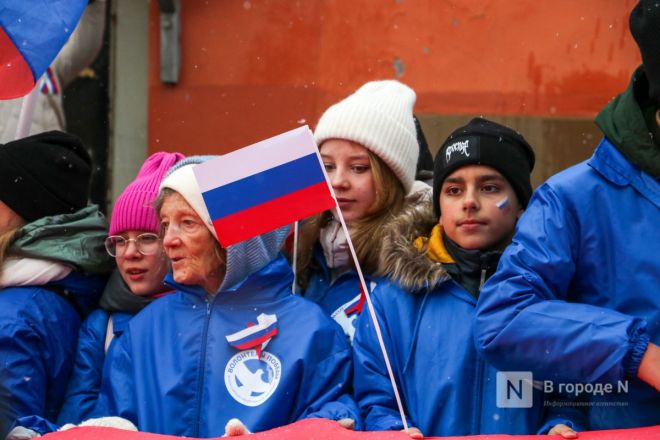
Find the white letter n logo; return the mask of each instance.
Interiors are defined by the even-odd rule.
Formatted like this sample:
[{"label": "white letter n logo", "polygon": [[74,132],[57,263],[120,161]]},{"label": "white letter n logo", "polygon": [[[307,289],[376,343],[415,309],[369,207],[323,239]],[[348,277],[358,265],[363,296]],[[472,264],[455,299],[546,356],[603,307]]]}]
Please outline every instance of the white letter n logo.
[{"label": "white letter n logo", "polygon": [[496,381],[497,388],[496,405],[500,408],[531,408],[533,404],[533,378],[531,372],[497,372]]}]

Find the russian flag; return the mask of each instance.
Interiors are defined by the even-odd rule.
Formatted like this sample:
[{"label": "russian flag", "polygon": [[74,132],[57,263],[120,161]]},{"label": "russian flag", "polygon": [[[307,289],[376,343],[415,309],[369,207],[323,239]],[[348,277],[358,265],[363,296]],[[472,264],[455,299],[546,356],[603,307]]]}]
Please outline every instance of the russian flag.
[{"label": "russian flag", "polygon": [[220,243],[226,247],[336,206],[325,176],[322,163],[313,137],[308,127],[304,126],[293,130],[198,165],[193,169]]},{"label": "russian flag", "polygon": [[0,0],[0,99],[11,99],[20,97],[30,92],[64,45],[75,28],[89,0]]}]

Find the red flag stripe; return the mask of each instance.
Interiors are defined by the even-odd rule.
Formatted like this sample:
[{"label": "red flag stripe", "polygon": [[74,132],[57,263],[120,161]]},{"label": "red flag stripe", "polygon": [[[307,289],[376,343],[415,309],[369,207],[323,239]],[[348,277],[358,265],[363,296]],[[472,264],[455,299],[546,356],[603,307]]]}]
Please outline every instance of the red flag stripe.
[{"label": "red flag stripe", "polygon": [[272,200],[214,221],[214,227],[219,238],[220,243],[225,247],[289,224],[300,218],[303,218],[336,206],[328,190],[326,182],[324,181],[317,184]]},{"label": "red flag stripe", "polygon": [[0,79],[0,99],[11,99],[21,97],[28,93],[33,87],[36,81],[30,67],[2,27],[0,25]]}]

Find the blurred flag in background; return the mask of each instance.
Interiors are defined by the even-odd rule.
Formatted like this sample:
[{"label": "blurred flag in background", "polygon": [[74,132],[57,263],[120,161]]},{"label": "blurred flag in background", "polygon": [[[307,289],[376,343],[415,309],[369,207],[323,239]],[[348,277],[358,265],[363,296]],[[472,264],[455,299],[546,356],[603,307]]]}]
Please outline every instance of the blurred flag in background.
[{"label": "blurred flag in background", "polygon": [[89,0],[0,0],[0,99],[11,99],[23,96],[30,92],[69,38],[77,24]]}]

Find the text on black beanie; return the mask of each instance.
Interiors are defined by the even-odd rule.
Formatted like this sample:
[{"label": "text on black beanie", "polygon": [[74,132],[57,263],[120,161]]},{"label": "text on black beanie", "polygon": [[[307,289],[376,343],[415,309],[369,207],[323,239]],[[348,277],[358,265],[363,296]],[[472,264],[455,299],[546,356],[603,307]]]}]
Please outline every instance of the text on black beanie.
[{"label": "text on black beanie", "polygon": [[434,160],[433,191],[434,212],[436,216],[440,215],[439,197],[442,184],[449,175],[459,168],[466,165],[484,165],[492,167],[502,174],[512,186],[522,206],[526,207],[532,193],[530,175],[535,163],[535,155],[530,145],[519,133],[503,125],[481,118],[474,118],[466,125],[455,130],[442,144]]},{"label": "text on black beanie", "polygon": [[58,131],[49,131],[13,141],[0,146],[0,199],[28,223],[43,217],[74,212],[87,206],[91,171],[91,158],[81,142],[76,136]]}]

